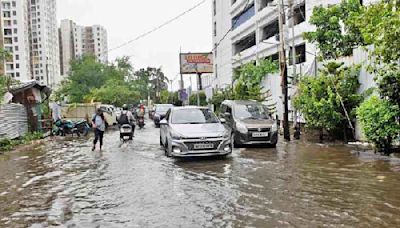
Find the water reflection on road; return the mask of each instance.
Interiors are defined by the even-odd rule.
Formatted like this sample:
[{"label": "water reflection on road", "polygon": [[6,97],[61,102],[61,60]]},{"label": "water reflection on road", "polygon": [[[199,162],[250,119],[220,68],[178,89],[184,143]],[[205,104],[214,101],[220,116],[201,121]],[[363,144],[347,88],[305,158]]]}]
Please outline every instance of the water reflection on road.
[{"label": "water reflection on road", "polygon": [[400,195],[397,191],[400,187],[400,160],[395,158],[387,159],[368,153],[355,154],[350,152],[355,148],[343,146],[330,146],[302,143],[280,143],[276,149],[249,148],[237,150],[229,158],[196,159],[176,160],[165,157],[158,143],[158,131],[149,125],[145,130],[139,131],[133,143],[121,145],[116,132],[109,132],[106,137],[107,146],[103,152],[90,152],[90,139],[55,141],[28,151],[8,154],[0,157],[0,227],[45,227],[52,226],[75,227],[317,227],[321,226],[370,227],[400,227]]}]

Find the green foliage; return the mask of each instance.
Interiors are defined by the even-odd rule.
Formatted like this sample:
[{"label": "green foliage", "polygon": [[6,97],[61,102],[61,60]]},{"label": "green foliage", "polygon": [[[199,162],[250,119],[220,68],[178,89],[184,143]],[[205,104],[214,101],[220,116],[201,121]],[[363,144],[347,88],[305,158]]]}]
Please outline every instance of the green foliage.
[{"label": "green foliage", "polygon": [[155,68],[149,67],[145,69],[144,68],[139,70],[134,73],[133,78],[133,88],[141,94],[141,99],[146,100],[149,94],[151,98],[156,103],[160,103],[161,91],[167,89],[168,89],[168,84],[169,80],[168,79],[163,72],[161,68]]},{"label": "green foliage", "polygon": [[[207,106],[208,103],[207,100],[206,94],[204,92],[200,92],[200,106]],[[192,94],[189,98],[189,103],[190,105],[194,105],[197,106],[197,94]]]},{"label": "green foliage", "polygon": [[390,63],[398,61],[400,58],[400,41],[399,37],[400,31],[400,1],[394,1],[381,1],[380,3],[374,4],[364,7],[361,13],[353,16],[352,20],[353,26],[359,28],[366,45],[373,45],[372,53],[376,58],[377,63]]},{"label": "green foliage", "polygon": [[92,100],[98,102],[105,104],[112,104],[118,107],[122,107],[125,104],[133,104],[140,99],[140,94],[136,91],[132,90],[126,83],[115,81],[108,81],[105,85],[98,89],[94,89],[90,91],[90,94],[86,96],[86,101],[88,102]]},{"label": "green foliage", "polygon": [[357,115],[362,127],[362,129],[366,137],[370,142],[374,143],[379,150],[383,150],[387,154],[391,152],[391,146],[394,139],[399,136],[400,129],[400,125],[397,118],[400,116],[400,108],[386,100],[380,99],[376,96],[372,96],[371,98],[362,103],[360,107],[357,110]]},{"label": "green foliage", "polygon": [[323,59],[336,59],[339,57],[352,55],[353,48],[364,45],[364,40],[359,28],[353,22],[353,17],[360,14],[362,7],[359,0],[342,0],[341,4],[333,5],[328,7],[322,6],[318,6],[313,9],[313,13],[310,20],[311,24],[316,26],[316,31],[304,33],[304,38],[308,41],[316,44],[320,51],[320,57]]},{"label": "green foliage", "polygon": [[381,67],[378,71],[378,75],[377,75],[376,79],[378,86],[379,92],[382,97],[387,97],[393,104],[397,104],[400,108],[400,67],[398,63],[393,63],[395,64],[386,64]]},{"label": "green foliage", "polygon": [[325,129],[329,131],[340,129],[348,125],[348,121],[341,103],[342,100],[345,108],[351,119],[355,117],[354,113],[355,109],[362,100],[362,95],[356,94],[360,86],[358,79],[360,71],[360,66],[343,67],[343,64],[339,64],[335,62],[331,62],[326,64],[324,69],[319,73],[318,77],[306,77],[301,80],[299,84],[299,90],[297,95],[294,99],[294,105],[304,116],[307,122],[307,127],[315,129]]},{"label": "green foliage", "polygon": [[220,108],[223,101],[228,100],[232,100],[234,99],[234,95],[232,89],[230,88],[229,88],[222,90],[218,91],[214,94],[213,95],[212,100],[211,98],[210,103],[214,105],[215,111],[215,112],[219,114],[220,112]]},{"label": "green foliage", "polygon": [[20,145],[27,144],[33,141],[43,139],[44,137],[45,136],[41,133],[39,132],[32,132],[34,133],[29,133],[23,137],[14,140],[6,139],[0,141],[0,151],[8,151],[13,150],[16,146]]},{"label": "green foliage", "polygon": [[71,67],[70,74],[68,80],[61,85],[63,85],[58,93],[61,94],[67,94],[69,102],[74,103],[80,103],[84,101],[84,97],[88,95],[92,89],[99,88],[104,85],[107,78],[106,72],[105,70],[106,66],[98,61],[92,56],[82,56],[84,57],[71,61]]},{"label": "green foliage", "polygon": [[236,71],[235,78],[236,81],[233,90],[233,97],[237,100],[253,100],[264,101],[266,98],[267,91],[264,91],[264,89],[261,85],[262,79],[263,81],[267,74],[274,73],[278,71],[278,67],[277,63],[269,59],[262,60],[256,65],[253,63],[248,63],[243,65]]}]

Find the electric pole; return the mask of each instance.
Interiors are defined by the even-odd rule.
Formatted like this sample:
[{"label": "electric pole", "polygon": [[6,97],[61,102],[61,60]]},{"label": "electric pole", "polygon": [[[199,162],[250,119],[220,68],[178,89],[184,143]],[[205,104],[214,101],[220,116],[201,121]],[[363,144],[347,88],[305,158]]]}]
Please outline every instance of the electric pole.
[{"label": "electric pole", "polygon": [[280,45],[280,71],[282,79],[281,87],[282,85],[283,104],[284,108],[283,121],[284,135],[284,139],[290,141],[289,117],[288,102],[288,74],[286,60],[285,45],[284,32],[284,28],[283,24],[285,19],[284,4],[284,0],[280,0],[278,6],[279,4],[279,23]]}]

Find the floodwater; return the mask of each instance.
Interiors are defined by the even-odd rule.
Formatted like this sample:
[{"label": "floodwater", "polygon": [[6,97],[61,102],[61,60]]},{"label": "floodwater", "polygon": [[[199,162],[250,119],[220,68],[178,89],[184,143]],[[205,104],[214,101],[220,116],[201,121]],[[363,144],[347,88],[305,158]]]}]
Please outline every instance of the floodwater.
[{"label": "floodwater", "polygon": [[91,151],[90,139],[55,140],[30,150],[0,155],[0,227],[187,227],[400,227],[400,159],[380,157],[369,152],[356,153],[353,147],[297,143],[280,143],[276,149],[240,148],[227,158],[177,160],[165,157],[159,145],[158,130],[149,124],[146,129],[137,132],[134,143],[120,145],[117,132],[108,132],[105,140],[107,144],[103,152]]}]

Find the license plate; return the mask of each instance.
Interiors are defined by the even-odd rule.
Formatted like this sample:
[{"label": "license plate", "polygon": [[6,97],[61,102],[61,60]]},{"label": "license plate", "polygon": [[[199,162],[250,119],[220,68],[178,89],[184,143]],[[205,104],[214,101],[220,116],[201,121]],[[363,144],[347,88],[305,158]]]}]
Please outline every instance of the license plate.
[{"label": "license plate", "polygon": [[213,149],[214,147],[214,145],[212,144],[195,144],[194,147],[194,149]]},{"label": "license plate", "polygon": [[127,133],[131,131],[130,129],[122,129],[122,131],[121,129],[122,133]]},{"label": "license plate", "polygon": [[252,137],[256,138],[259,137],[268,137],[269,133],[268,135],[268,132],[256,132],[258,133],[254,133],[253,132]]}]

